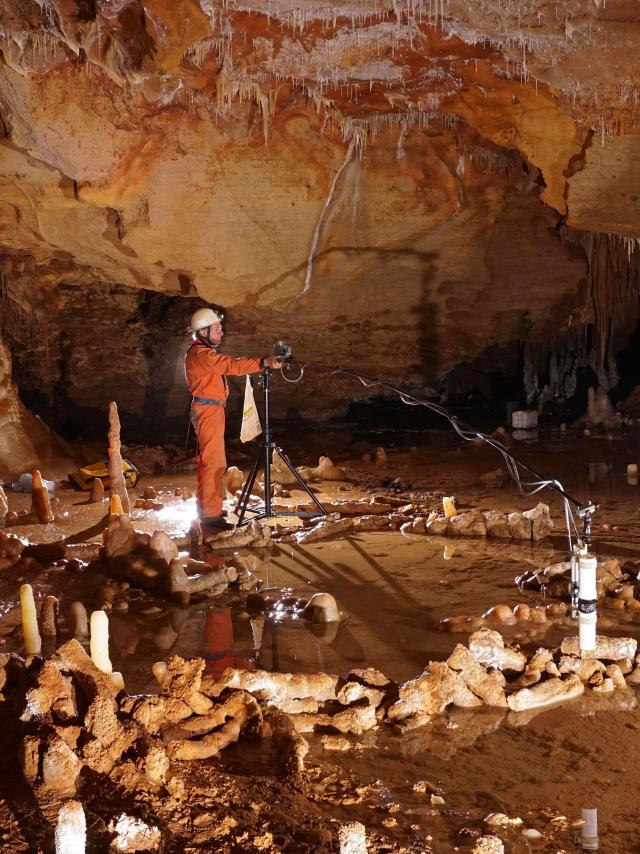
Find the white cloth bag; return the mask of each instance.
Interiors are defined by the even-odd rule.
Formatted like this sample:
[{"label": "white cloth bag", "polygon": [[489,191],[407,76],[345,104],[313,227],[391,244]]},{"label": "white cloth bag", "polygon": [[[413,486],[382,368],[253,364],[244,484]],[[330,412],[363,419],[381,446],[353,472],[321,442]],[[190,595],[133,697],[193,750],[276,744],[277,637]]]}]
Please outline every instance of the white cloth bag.
[{"label": "white cloth bag", "polygon": [[243,443],[250,441],[261,433],[262,429],[255,402],[252,384],[249,376],[247,374],[246,379],[245,393],[243,409],[243,415],[240,434],[240,438]]}]

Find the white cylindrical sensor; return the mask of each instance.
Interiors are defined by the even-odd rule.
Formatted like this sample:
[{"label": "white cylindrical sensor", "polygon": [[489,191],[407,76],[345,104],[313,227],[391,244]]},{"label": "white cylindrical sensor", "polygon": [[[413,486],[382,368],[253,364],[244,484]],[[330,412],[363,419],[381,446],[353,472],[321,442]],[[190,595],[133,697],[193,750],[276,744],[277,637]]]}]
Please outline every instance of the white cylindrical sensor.
[{"label": "white cylindrical sensor", "polygon": [[597,563],[597,558],[585,554],[579,556],[578,563],[579,587],[578,610],[579,632],[579,645],[581,653],[595,651],[596,645],[597,603],[596,573]]},{"label": "white cylindrical sensor", "polygon": [[595,851],[599,849],[597,808],[583,808],[581,811],[581,816],[585,823],[581,828],[580,833],[580,845],[583,850],[591,851]]}]

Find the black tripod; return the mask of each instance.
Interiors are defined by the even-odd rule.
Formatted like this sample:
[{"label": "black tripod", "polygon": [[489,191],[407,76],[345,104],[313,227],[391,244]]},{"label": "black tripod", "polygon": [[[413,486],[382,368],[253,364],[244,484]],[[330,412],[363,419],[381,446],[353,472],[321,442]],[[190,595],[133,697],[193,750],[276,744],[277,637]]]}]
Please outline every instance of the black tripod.
[{"label": "black tripod", "polygon": [[[326,515],[327,511],[310,489],[300,474],[284,452],[272,439],[270,426],[269,389],[272,370],[267,367],[262,372],[261,381],[264,393],[263,438],[250,474],[244,485],[236,510],[238,517],[237,527],[247,523],[243,519],[246,513],[254,513],[256,519],[296,515],[311,518],[321,515]],[[276,451],[299,485],[310,497],[318,509],[318,513],[295,513],[287,511],[273,511],[271,505],[271,467],[274,451]],[[264,468],[264,509],[256,509],[248,507],[250,497],[261,463]]]}]

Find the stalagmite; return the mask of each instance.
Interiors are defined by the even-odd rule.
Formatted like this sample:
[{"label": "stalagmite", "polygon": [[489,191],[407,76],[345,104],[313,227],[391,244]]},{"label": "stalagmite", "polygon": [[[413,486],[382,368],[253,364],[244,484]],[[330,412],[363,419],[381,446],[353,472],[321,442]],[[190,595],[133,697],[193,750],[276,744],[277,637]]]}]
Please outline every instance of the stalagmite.
[{"label": "stalagmite", "polygon": [[82,804],[77,801],[66,801],[59,810],[57,824],[55,832],[55,854],[85,854],[86,846],[86,819]]},{"label": "stalagmite", "polygon": [[455,499],[452,497],[446,497],[446,496],[442,498],[443,511],[444,515],[448,520],[456,516],[458,512],[455,505]]},{"label": "stalagmite", "polygon": [[57,597],[48,594],[43,601],[40,612],[40,627],[41,633],[44,637],[53,638],[57,637],[57,627],[58,601]]},{"label": "stalagmite", "polygon": [[38,627],[36,610],[33,592],[33,590],[30,584],[23,584],[20,589],[20,596],[22,619],[22,623],[25,647],[25,653],[28,655],[37,655],[41,652],[42,642]]},{"label": "stalagmite", "polygon": [[120,422],[116,402],[110,402],[109,407],[108,453],[109,460],[110,495],[118,495],[122,503],[123,512],[130,514],[130,504],[123,473],[123,466],[121,452],[120,429]]},{"label": "stalagmite", "polygon": [[76,638],[84,638],[88,637],[88,617],[86,609],[83,603],[79,601],[74,601],[71,606],[70,611],[73,622],[73,636]]},{"label": "stalagmite", "polygon": [[123,505],[121,498],[118,494],[111,494],[109,502],[109,515],[114,516],[123,515],[124,512]]},{"label": "stalagmite", "polygon": [[167,670],[168,670],[166,662],[162,661],[158,661],[153,664],[151,669],[154,677],[160,685],[161,687],[167,674]]},{"label": "stalagmite", "polygon": [[40,470],[34,470],[32,474],[32,512],[34,512],[39,522],[43,524],[47,524],[54,521],[54,516],[51,509],[48,488],[43,485]]},{"label": "stalagmite", "polygon": [[96,667],[104,673],[112,674],[113,670],[112,664],[109,657],[109,626],[107,614],[101,610],[92,612],[90,622],[91,631],[90,636],[90,651],[91,657]]},{"label": "stalagmite", "polygon": [[120,690],[124,690],[125,687],[124,678],[121,672],[114,671],[109,674],[115,686]]},{"label": "stalagmite", "polygon": [[0,520],[4,519],[8,512],[8,504],[5,492],[1,484],[0,485]]},{"label": "stalagmite", "polygon": [[100,478],[94,478],[92,484],[90,497],[89,502],[92,503],[99,503],[103,501],[105,496],[104,484]]},{"label": "stalagmite", "polygon": [[313,623],[325,623],[339,621],[340,616],[335,598],[331,594],[325,593],[317,593],[312,596],[307,605],[302,612],[302,617]]}]

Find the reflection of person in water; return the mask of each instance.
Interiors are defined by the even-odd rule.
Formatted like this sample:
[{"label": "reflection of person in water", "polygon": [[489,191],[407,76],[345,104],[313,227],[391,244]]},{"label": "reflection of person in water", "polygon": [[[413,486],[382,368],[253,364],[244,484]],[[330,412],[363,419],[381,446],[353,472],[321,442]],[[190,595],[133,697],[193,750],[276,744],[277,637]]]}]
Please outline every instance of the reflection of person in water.
[{"label": "reflection of person in water", "polygon": [[249,670],[255,668],[256,664],[255,660],[234,653],[234,637],[231,610],[228,606],[220,611],[214,608],[208,610],[205,619],[203,631],[204,637],[204,657],[206,661],[206,672],[218,679],[226,668],[233,667]]}]

